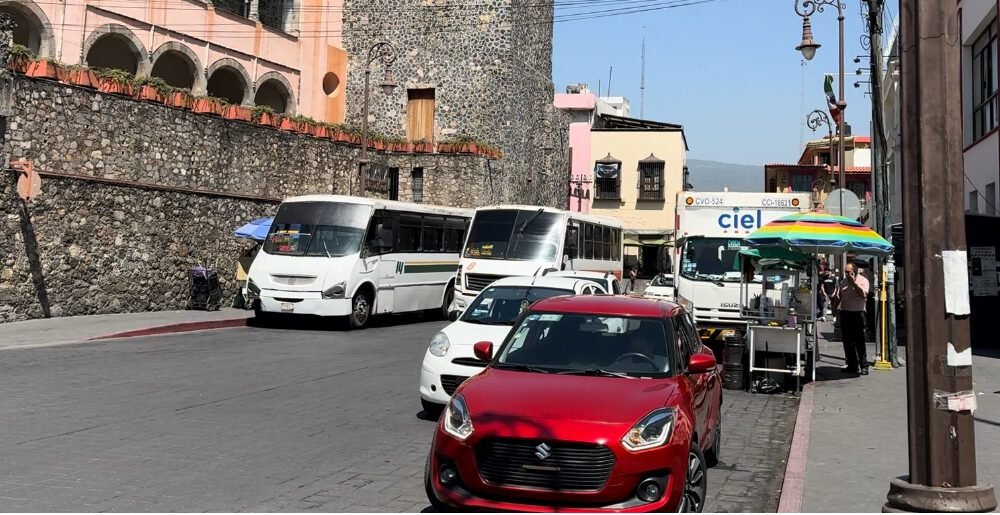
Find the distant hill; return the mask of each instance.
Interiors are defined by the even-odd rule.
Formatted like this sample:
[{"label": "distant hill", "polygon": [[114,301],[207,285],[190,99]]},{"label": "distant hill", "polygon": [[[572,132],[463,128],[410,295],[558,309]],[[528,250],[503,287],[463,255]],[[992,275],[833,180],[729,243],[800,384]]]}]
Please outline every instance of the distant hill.
[{"label": "distant hill", "polygon": [[693,186],[695,191],[723,191],[723,187],[728,187],[729,191],[762,192],[764,181],[764,166],[745,165],[689,159],[687,163],[690,175],[689,181]]}]

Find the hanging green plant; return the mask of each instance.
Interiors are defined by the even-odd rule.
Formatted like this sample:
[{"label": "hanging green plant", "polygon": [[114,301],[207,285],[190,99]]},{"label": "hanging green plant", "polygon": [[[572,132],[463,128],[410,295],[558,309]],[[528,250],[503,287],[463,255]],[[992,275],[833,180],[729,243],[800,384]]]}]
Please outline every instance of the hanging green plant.
[{"label": "hanging green plant", "polygon": [[35,57],[34,53],[27,47],[14,43],[10,49],[10,54],[9,67],[15,72],[23,74],[25,73],[29,64]]}]

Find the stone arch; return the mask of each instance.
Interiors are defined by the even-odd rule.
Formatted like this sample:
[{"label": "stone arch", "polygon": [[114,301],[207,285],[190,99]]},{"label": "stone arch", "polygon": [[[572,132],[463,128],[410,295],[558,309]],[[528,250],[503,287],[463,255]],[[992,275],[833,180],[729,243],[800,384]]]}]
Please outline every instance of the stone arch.
[{"label": "stone arch", "polygon": [[139,76],[148,75],[150,65],[148,57],[148,53],[140,39],[128,28],[119,24],[106,24],[94,30],[88,37],[84,45],[83,52],[84,60],[89,67],[96,68],[103,68],[120,69]]},{"label": "stone arch", "polygon": [[13,42],[28,48],[39,57],[53,57],[55,48],[54,35],[51,24],[44,12],[33,0],[0,0],[0,13],[5,13],[12,17],[16,25],[13,34]]},{"label": "stone arch", "polygon": [[223,58],[212,64],[205,73],[208,78],[207,87],[207,95],[221,98],[232,104],[248,104],[253,100],[252,83],[246,70],[239,62],[231,58]]},{"label": "stone arch", "polygon": [[161,78],[173,87],[190,89],[195,94],[204,94],[207,80],[202,72],[202,66],[197,54],[187,46],[179,42],[171,41],[163,44],[154,51],[151,57],[151,67],[150,76]]},{"label": "stone arch", "polygon": [[285,76],[278,72],[268,72],[258,78],[255,89],[254,104],[259,105],[267,105],[273,108],[277,113],[295,114],[296,110],[296,106],[292,86]]}]

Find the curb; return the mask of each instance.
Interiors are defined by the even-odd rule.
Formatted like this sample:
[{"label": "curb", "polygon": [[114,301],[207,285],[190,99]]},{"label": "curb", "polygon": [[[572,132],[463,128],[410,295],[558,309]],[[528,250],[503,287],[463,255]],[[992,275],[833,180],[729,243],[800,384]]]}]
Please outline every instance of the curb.
[{"label": "curb", "polygon": [[247,326],[250,318],[238,318],[231,319],[181,323],[157,326],[141,329],[115,333],[89,338],[86,341],[91,341],[109,339],[126,338],[181,333],[206,330],[243,327]]},{"label": "curb", "polygon": [[805,487],[805,481],[809,440],[811,425],[811,417],[814,406],[814,393],[815,381],[807,384],[803,388],[788,458],[777,513],[801,513]]}]

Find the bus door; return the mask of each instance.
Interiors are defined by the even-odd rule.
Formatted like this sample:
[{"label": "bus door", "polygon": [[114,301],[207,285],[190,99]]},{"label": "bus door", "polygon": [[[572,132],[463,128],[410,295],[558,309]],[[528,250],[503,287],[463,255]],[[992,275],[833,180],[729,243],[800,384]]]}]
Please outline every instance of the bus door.
[{"label": "bus door", "polygon": [[389,213],[383,210],[374,213],[370,222],[366,237],[366,243],[360,265],[360,282],[369,281],[375,286],[377,297],[375,309],[377,313],[387,313],[393,311],[394,303],[394,289],[397,278],[401,274],[397,269],[403,263],[398,260],[395,251],[395,225]]}]

